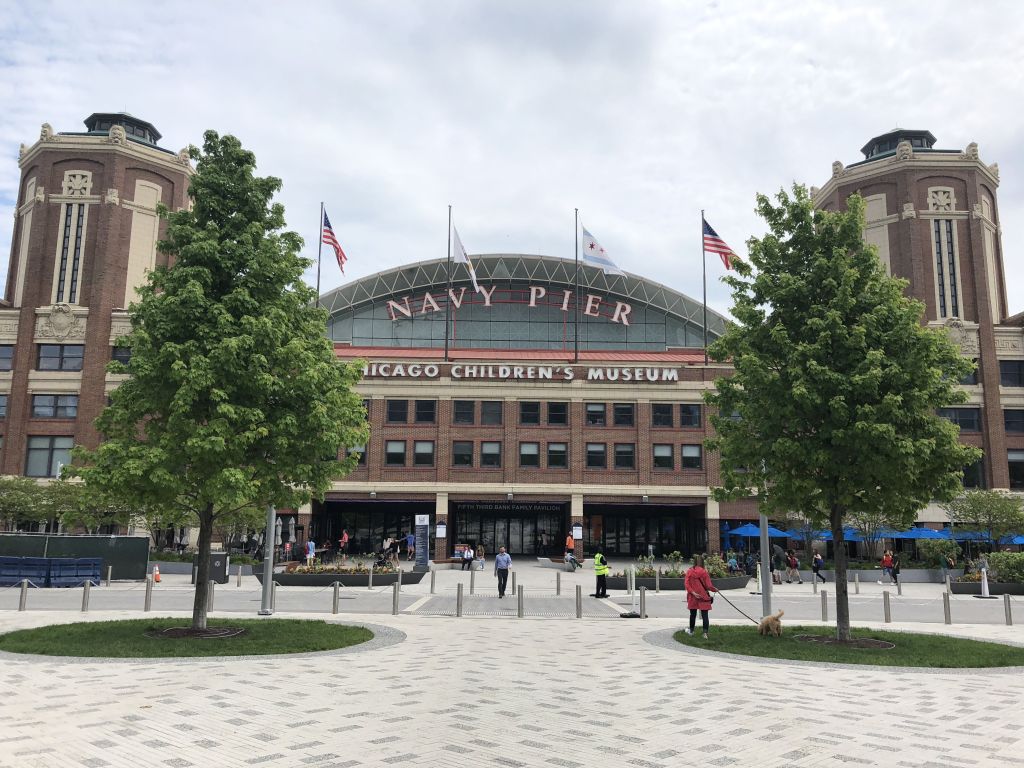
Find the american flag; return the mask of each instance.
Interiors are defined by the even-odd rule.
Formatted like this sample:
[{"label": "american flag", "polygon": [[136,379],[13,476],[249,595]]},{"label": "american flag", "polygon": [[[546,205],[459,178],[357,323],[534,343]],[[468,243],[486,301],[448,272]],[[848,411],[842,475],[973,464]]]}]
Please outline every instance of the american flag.
[{"label": "american flag", "polygon": [[323,216],[322,243],[329,245],[333,248],[340,270],[344,275],[344,266],[347,261],[347,258],[336,237],[325,210]]},{"label": "american flag", "polygon": [[703,246],[704,250],[719,254],[726,269],[730,270],[733,268],[731,259],[738,259],[737,254],[722,240],[711,226],[704,219],[703,224]]}]

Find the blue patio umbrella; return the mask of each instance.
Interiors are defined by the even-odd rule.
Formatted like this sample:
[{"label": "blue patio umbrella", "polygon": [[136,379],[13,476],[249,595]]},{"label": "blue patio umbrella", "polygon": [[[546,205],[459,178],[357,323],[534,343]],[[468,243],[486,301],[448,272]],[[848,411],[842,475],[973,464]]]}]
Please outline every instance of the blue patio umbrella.
[{"label": "blue patio umbrella", "polygon": [[[759,537],[761,532],[760,527],[752,523],[748,523],[730,531],[729,535],[733,536],[754,537]],[[769,537],[778,538],[788,538],[787,532],[780,530],[770,525],[767,528]]]},{"label": "blue patio umbrella", "polygon": [[959,541],[986,541],[990,538],[987,533],[979,531],[953,530],[951,535],[954,540]]},{"label": "blue patio umbrella", "polygon": [[908,533],[914,534],[908,538],[927,540],[948,540],[951,538],[948,530],[937,530],[924,527],[916,527],[911,529]]},{"label": "blue patio umbrella", "polygon": [[[796,528],[785,531],[785,536],[792,539],[803,540],[808,531],[805,529],[797,529]],[[830,532],[823,530],[810,530],[810,535],[812,539],[824,540],[824,535]]]},{"label": "blue patio umbrella", "polygon": [[1024,545],[1024,535],[1016,535],[1010,539],[1010,543],[1016,545]]},{"label": "blue patio umbrella", "polygon": [[[854,529],[846,526],[843,530],[843,535],[844,541],[851,542],[863,542],[865,538]],[[830,530],[822,533],[822,540],[827,541],[833,541],[833,536]]]}]

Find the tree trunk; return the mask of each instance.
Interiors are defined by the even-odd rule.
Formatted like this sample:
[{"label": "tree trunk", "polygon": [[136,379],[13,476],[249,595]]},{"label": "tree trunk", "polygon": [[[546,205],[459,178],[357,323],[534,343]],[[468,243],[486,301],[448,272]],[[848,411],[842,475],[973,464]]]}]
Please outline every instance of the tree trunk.
[{"label": "tree trunk", "polygon": [[847,641],[851,640],[848,595],[847,572],[847,555],[845,547],[843,525],[843,516],[841,508],[837,506],[830,511],[830,524],[833,536],[836,601],[836,638],[841,641]]},{"label": "tree trunk", "polygon": [[198,630],[205,630],[207,626],[208,598],[209,565],[213,524],[213,504],[208,504],[206,508],[199,513],[198,566],[196,582],[192,624],[192,628]]}]

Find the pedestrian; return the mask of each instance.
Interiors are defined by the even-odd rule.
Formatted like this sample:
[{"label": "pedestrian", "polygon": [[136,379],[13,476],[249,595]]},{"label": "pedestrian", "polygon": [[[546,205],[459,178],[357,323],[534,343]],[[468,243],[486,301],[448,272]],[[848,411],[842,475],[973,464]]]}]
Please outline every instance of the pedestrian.
[{"label": "pedestrian", "polygon": [[399,538],[395,538],[391,540],[389,559],[393,566],[397,569],[399,565],[400,553],[400,549],[401,543]]},{"label": "pedestrian", "polygon": [[415,533],[409,532],[405,537],[407,560],[414,560],[416,551],[415,540]]},{"label": "pedestrian", "polygon": [[[882,572],[884,577],[888,578],[888,579],[891,584],[891,577],[892,555],[891,551],[885,549],[881,561]],[[878,580],[878,584],[883,584],[882,580]]]},{"label": "pedestrian", "polygon": [[894,585],[898,585],[898,581],[900,570],[901,561],[898,553],[894,553],[892,556],[892,563],[890,568],[891,580]]},{"label": "pedestrian", "polygon": [[709,618],[708,612],[712,609],[713,599],[710,593],[718,590],[712,584],[708,573],[704,567],[704,561],[702,555],[694,555],[693,565],[685,574],[684,585],[687,595],[687,606],[690,612],[689,621],[689,627],[684,632],[693,636],[698,609],[701,613],[703,632],[703,639],[708,640]]},{"label": "pedestrian", "polygon": [[347,529],[343,529],[341,537],[339,541],[338,551],[342,559],[342,564],[347,563],[347,552],[349,540],[349,535]]},{"label": "pedestrian", "polygon": [[814,550],[812,561],[812,569],[814,580],[820,578],[824,584],[827,580],[821,573],[821,571],[824,567],[824,559],[820,552]]},{"label": "pedestrian", "polygon": [[792,583],[792,579],[796,579],[799,584],[802,584],[802,578],[799,572],[799,562],[795,555],[794,551],[791,549],[786,552],[786,584]]},{"label": "pedestrian", "polygon": [[504,598],[510,568],[512,561],[504,546],[501,546],[498,553],[495,558],[495,575],[498,580],[498,595],[499,599]]},{"label": "pedestrian", "polygon": [[575,552],[575,542],[571,533],[571,531],[567,536],[565,542],[565,556],[567,561],[569,561],[570,557],[574,558]]},{"label": "pedestrian", "polygon": [[462,562],[460,570],[472,570],[473,565],[475,558],[475,554],[472,546],[467,544],[464,549],[462,555]]},{"label": "pedestrian", "polygon": [[485,569],[485,549],[483,544],[478,544],[475,550],[475,556],[476,560],[480,563],[479,567],[480,571]]},{"label": "pedestrian", "polygon": [[778,544],[772,545],[771,566],[772,583],[781,585],[782,581],[782,576],[781,572],[783,569],[785,559],[785,555],[782,549]]},{"label": "pedestrian", "polygon": [[956,568],[956,560],[952,554],[946,554],[944,558],[943,575],[943,583],[950,575],[950,571]]},{"label": "pedestrian", "polygon": [[595,592],[592,596],[596,598],[607,598],[607,576],[609,572],[609,565],[601,547],[598,547],[595,553],[593,562],[596,579],[596,587]]},{"label": "pedestrian", "polygon": [[306,562],[307,566],[313,566],[315,559],[315,543],[312,539],[308,539],[306,545]]}]

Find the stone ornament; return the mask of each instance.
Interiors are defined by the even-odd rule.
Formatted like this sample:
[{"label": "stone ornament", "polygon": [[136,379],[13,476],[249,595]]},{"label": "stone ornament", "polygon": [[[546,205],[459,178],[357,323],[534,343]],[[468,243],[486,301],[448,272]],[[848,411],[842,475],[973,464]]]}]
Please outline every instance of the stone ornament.
[{"label": "stone ornament", "polygon": [[70,305],[64,303],[53,305],[50,309],[50,313],[42,319],[41,326],[37,335],[41,337],[64,340],[71,336],[79,337],[84,336],[85,330],[80,318],[75,316]]},{"label": "stone ornament", "polygon": [[947,212],[952,212],[954,209],[955,201],[952,190],[945,188],[933,188],[928,190],[928,205],[930,211]]},{"label": "stone ornament", "polygon": [[23,158],[27,151],[27,146],[22,142],[19,146],[19,162]]},{"label": "stone ornament", "polygon": [[902,140],[897,144],[896,155],[896,160],[899,161],[912,159],[914,155],[912,146],[910,142],[906,140]]},{"label": "stone ornament", "polygon": [[916,218],[916,210],[914,204],[911,202],[905,202],[903,205],[902,215],[902,219]]},{"label": "stone ornament", "polygon": [[186,166],[190,165],[190,159],[189,148],[185,147],[180,150],[177,154],[177,162],[181,164]]},{"label": "stone ornament", "polygon": [[104,198],[104,202],[109,204],[118,205],[120,204],[118,190],[115,188],[111,188],[106,191]]},{"label": "stone ornament", "polygon": [[837,160],[832,163],[832,174],[833,178],[840,176],[844,171],[844,167],[843,163]]},{"label": "stone ornament", "polygon": [[40,142],[57,142],[60,140],[58,136],[54,131],[52,127],[49,123],[43,123],[41,127],[40,136]]},{"label": "stone ornament", "polygon": [[34,201],[38,203],[45,203],[45,187],[38,186],[35,191]]},{"label": "stone ornament", "polygon": [[952,341],[957,344],[963,354],[978,354],[980,350],[978,335],[976,330],[968,330],[961,319],[954,317],[946,321],[946,328]]},{"label": "stone ornament", "polygon": [[999,168],[998,163],[994,163],[990,165],[989,164],[988,168],[990,172],[997,181],[999,180]]},{"label": "stone ornament", "polygon": [[984,217],[981,203],[974,203],[972,207],[972,218],[977,219],[983,219]]},{"label": "stone ornament", "polygon": [[1016,354],[1024,354],[1024,336],[1011,336],[997,335],[995,339],[995,346],[997,353]]},{"label": "stone ornament", "polygon": [[122,125],[115,124],[110,127],[108,134],[107,142],[112,144],[126,146],[127,144],[127,135]]},{"label": "stone ornament", "polygon": [[86,197],[91,194],[92,174],[86,171],[66,171],[64,175],[63,186],[63,195],[69,197]]},{"label": "stone ornament", "polygon": [[961,154],[962,158],[970,160],[979,160],[978,144],[975,142],[970,142]]}]

